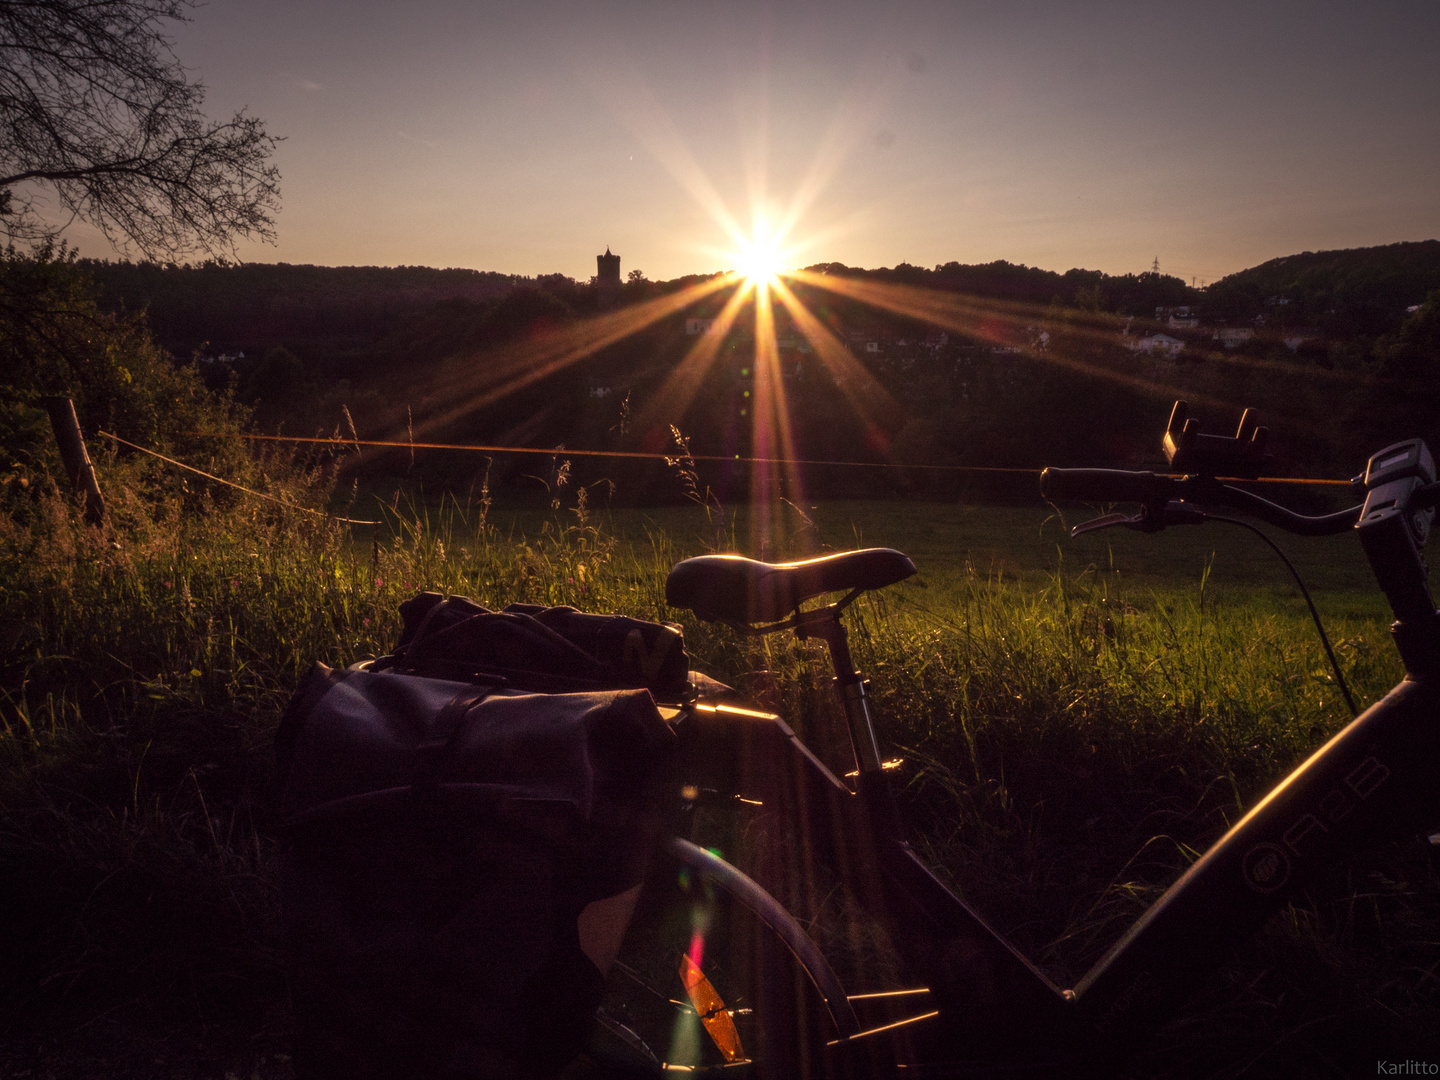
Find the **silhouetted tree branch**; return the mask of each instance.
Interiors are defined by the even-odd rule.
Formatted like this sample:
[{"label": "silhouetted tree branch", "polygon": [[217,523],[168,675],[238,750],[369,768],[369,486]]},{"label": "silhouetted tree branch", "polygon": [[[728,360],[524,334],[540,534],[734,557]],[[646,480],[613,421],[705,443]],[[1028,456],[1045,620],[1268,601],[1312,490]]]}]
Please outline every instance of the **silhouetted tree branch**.
[{"label": "silhouetted tree branch", "polygon": [[270,161],[277,141],[267,134],[262,121],[241,111],[223,123],[209,120],[201,112],[205,87],[191,79],[174,55],[162,23],[186,20],[192,0],[0,0],[0,227],[11,239],[42,240],[61,230],[36,212],[37,190],[49,187],[66,216],[91,223],[122,251],[136,249],[152,259],[196,251],[229,251],[238,237],[274,240],[273,215],[278,207],[279,169]]}]

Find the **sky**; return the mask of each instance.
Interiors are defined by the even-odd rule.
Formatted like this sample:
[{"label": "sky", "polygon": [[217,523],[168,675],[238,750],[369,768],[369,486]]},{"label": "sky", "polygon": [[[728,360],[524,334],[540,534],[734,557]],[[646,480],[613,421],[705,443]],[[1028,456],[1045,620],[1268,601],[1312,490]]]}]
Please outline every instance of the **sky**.
[{"label": "sky", "polygon": [[[211,0],[174,32],[176,54],[207,86],[206,111],[217,118],[246,107],[279,137],[282,201],[276,246],[241,244],[242,259],[338,265],[425,265],[588,278],[606,247],[653,280],[733,268],[740,239],[781,232],[788,265],[837,261],[863,267],[1005,260],[1061,271],[1077,266],[1117,274],[1159,268],[1200,284],[1284,254],[1440,237],[1440,3],[1412,3],[920,2],[692,2],[495,3],[451,0]],[[108,255],[93,237],[74,231],[84,254]]]}]

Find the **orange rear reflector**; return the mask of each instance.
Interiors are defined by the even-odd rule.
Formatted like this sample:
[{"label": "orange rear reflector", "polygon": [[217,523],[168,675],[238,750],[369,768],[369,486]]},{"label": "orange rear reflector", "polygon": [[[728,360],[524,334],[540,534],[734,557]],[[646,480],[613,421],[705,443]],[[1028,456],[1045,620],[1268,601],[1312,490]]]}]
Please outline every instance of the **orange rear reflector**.
[{"label": "orange rear reflector", "polygon": [[688,955],[681,954],[679,971],[683,984],[701,1023],[728,1063],[743,1060],[744,1053],[738,1031],[724,1002],[699,967],[694,964]]}]

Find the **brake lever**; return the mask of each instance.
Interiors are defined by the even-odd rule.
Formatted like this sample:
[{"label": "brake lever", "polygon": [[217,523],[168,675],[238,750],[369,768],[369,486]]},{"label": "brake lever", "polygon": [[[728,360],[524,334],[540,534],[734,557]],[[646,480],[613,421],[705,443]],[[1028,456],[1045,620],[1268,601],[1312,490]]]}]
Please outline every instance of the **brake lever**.
[{"label": "brake lever", "polygon": [[1145,514],[1137,515],[1133,517],[1118,513],[1113,513],[1074,526],[1070,531],[1070,537],[1074,538],[1086,533],[1116,526],[1136,527],[1143,519]]},{"label": "brake lever", "polygon": [[1085,533],[1118,526],[1149,533],[1157,532],[1169,526],[1176,525],[1201,524],[1209,519],[1205,513],[1182,501],[1172,500],[1158,507],[1149,505],[1144,506],[1139,514],[1132,516],[1116,513],[1100,517],[1073,527],[1070,534],[1073,539]]}]

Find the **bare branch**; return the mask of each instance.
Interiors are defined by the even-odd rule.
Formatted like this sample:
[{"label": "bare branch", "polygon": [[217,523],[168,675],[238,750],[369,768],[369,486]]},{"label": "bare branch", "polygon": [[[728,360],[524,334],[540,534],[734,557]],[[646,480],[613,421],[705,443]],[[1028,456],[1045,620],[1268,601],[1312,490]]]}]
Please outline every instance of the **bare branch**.
[{"label": "bare branch", "polygon": [[279,204],[279,172],[272,160],[276,143],[260,120],[242,111],[226,121],[209,121],[201,111],[205,86],[191,79],[174,55],[162,24],[187,19],[191,0],[0,0],[0,192],[0,229],[12,239],[40,239],[59,231],[43,223],[23,185],[48,187],[63,211],[94,226],[121,250],[159,259],[197,251],[230,252],[239,238],[275,239],[273,218]]}]

